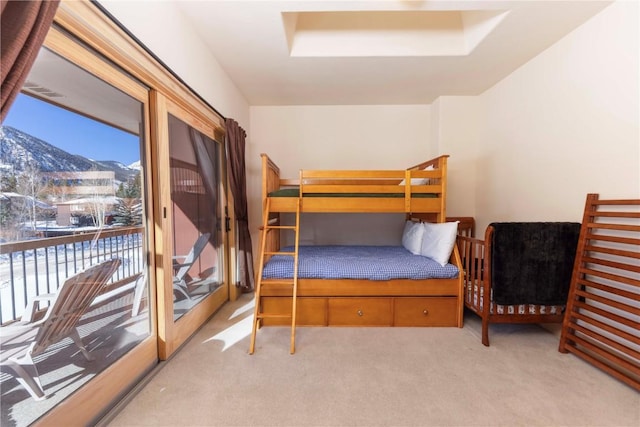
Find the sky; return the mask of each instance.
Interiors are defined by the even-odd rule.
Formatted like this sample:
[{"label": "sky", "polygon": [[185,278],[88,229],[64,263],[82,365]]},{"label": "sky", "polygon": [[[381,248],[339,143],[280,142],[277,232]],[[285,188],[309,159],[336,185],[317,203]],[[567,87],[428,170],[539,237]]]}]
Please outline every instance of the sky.
[{"label": "sky", "polygon": [[20,94],[13,103],[2,125],[13,127],[73,154],[80,155],[93,160],[115,160],[128,165],[140,160],[140,142],[138,137],[77,114],[55,106],[26,95]]}]

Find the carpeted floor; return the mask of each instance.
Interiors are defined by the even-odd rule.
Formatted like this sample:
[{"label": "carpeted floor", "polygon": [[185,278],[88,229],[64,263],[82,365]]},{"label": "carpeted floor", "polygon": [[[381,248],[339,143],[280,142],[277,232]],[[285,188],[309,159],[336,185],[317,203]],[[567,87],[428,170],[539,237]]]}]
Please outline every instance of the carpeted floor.
[{"label": "carpeted floor", "polygon": [[289,355],[289,328],[263,328],[258,332],[256,354],[247,354],[252,312],[252,295],[244,295],[239,301],[228,303],[151,380],[108,425],[112,427],[123,426],[573,426],[640,426],[640,394],[572,355],[559,353],[557,328],[546,329],[535,325],[494,325],[490,330],[491,348],[483,347],[480,341],[480,324],[474,316],[468,315],[462,328],[297,328],[297,354]]}]

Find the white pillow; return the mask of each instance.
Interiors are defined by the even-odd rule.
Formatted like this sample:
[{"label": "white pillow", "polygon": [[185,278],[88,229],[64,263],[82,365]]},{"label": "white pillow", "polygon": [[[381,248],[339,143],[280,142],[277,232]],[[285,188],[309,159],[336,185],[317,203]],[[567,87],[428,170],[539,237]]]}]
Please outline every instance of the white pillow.
[{"label": "white pillow", "polygon": [[[411,178],[411,185],[415,186],[416,185],[426,185],[428,182],[428,178]],[[406,182],[404,178],[399,184],[400,185],[405,185]]]},{"label": "white pillow", "polygon": [[413,254],[416,255],[420,255],[420,252],[423,238],[424,230],[421,223],[410,221],[406,221],[402,236],[402,243],[403,247]]},{"label": "white pillow", "polygon": [[[429,178],[412,178],[411,181],[411,185],[427,185],[429,181]],[[434,170],[434,167],[431,165],[422,170],[426,170],[424,171]],[[405,185],[406,181],[404,178],[399,184],[400,185]]]},{"label": "white pillow", "polygon": [[420,255],[430,258],[437,262],[444,267],[447,264],[452,252],[455,243],[459,221],[454,222],[436,223],[423,223],[422,228],[424,229],[420,252]]}]

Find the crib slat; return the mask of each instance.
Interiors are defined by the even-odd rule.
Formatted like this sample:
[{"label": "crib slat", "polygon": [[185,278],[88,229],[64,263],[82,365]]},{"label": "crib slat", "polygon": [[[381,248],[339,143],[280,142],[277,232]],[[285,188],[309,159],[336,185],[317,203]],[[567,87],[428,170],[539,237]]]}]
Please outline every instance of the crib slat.
[{"label": "crib slat", "polygon": [[635,293],[621,289],[599,283],[593,281],[585,280],[580,280],[577,282],[581,285],[587,286],[612,294],[619,296],[636,301],[640,301],[640,294]]},{"label": "crib slat", "polygon": [[[640,315],[640,265],[634,261],[640,259],[640,200],[599,200],[597,194],[589,194],[586,200],[580,236],[566,313],[561,336],[559,351],[572,353],[640,391],[640,324],[637,320]],[[606,205],[606,211],[601,210]]]},{"label": "crib slat", "polygon": [[603,337],[595,339],[598,335],[592,332],[587,336],[592,339],[588,339],[577,335],[573,337],[574,341],[593,353],[614,363],[618,371],[627,371],[640,376],[640,369],[637,365],[618,355],[612,353],[609,349],[602,346],[604,342]]},{"label": "crib slat", "polygon": [[574,345],[575,346],[568,346],[567,351],[572,353],[619,380],[636,389],[640,389],[640,380],[636,380],[627,373],[617,368],[615,364],[604,362],[592,356],[581,348]]},{"label": "crib slat", "polygon": [[[593,318],[580,314],[574,314],[575,319],[592,325],[611,334],[616,335],[634,344],[640,344],[640,339],[637,337],[629,333],[614,327],[610,324],[603,323]],[[625,345],[621,345],[616,342],[610,340],[609,345],[622,351],[633,357],[640,358],[640,352],[637,351]],[[577,330],[584,329],[578,322],[571,322],[572,327]]]},{"label": "crib slat", "polygon": [[575,302],[575,306],[578,310],[575,312],[592,312],[605,318],[611,321],[619,323],[632,328],[638,328],[638,323],[627,317],[620,316],[616,314],[611,312],[586,303],[581,301]]}]

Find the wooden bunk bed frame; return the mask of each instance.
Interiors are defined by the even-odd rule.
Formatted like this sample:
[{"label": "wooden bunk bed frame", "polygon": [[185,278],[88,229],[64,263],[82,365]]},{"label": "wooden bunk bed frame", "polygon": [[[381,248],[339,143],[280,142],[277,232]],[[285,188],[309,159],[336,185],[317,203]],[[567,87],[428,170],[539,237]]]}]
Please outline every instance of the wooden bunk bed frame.
[{"label": "wooden bunk bed frame", "polygon": [[[302,170],[298,180],[280,178],[280,169],[266,154],[262,154],[262,189],[263,213],[271,224],[278,222],[280,213],[295,212],[299,201],[301,212],[318,212],[405,213],[409,218],[413,215],[427,215],[437,223],[445,221],[447,156],[441,156],[401,171],[346,171],[342,170],[320,171]],[[463,326],[463,296],[462,273],[456,278],[444,279],[371,281],[351,279],[338,280],[320,279],[297,279],[297,326]],[[291,285],[263,279],[259,304],[265,312],[286,314],[291,312],[292,302]],[[265,243],[266,250],[275,252],[280,249],[279,233],[273,233]],[[291,320],[284,318],[263,319],[263,325],[288,325]],[[284,188],[293,189],[294,197],[274,197],[273,192]],[[455,246],[450,261],[462,272],[462,265]],[[428,182],[422,185],[412,185],[412,180],[427,178]],[[408,185],[399,185],[403,178]],[[434,170],[422,170],[431,166]]]},{"label": "wooden bunk bed frame", "polygon": [[[271,211],[281,213],[296,212],[296,203],[298,198],[304,200],[301,212],[338,213],[433,213],[436,217],[434,222],[443,222],[445,217],[446,201],[447,154],[421,163],[404,170],[301,170],[299,179],[281,179],[279,167],[263,152],[262,156],[262,193],[263,207],[267,197],[271,198]],[[298,191],[293,197],[272,197],[273,193],[284,188],[288,187]],[[415,180],[426,179],[429,183],[422,185],[412,185]],[[410,185],[397,185],[403,180]]]}]

